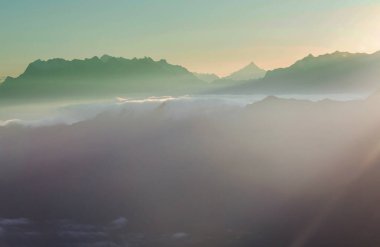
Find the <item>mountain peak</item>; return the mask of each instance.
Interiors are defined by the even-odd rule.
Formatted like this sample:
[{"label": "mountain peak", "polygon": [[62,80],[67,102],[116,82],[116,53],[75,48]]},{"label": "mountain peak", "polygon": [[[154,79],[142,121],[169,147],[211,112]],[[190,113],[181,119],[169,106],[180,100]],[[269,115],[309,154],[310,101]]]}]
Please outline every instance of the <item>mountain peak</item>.
[{"label": "mountain peak", "polygon": [[226,77],[226,79],[235,80],[245,80],[256,79],[261,78],[265,76],[266,71],[257,66],[254,62],[250,62],[250,63],[241,69],[237,71]]},{"label": "mountain peak", "polygon": [[249,63],[246,67],[250,67],[248,66],[252,67],[256,67],[259,68],[253,61]]}]

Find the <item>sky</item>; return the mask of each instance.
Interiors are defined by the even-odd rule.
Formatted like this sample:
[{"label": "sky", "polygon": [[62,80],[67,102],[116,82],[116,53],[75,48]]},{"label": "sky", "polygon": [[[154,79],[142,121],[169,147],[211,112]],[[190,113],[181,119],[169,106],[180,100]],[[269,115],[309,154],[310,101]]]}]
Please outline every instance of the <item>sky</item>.
[{"label": "sky", "polygon": [[27,65],[36,59],[63,58],[67,59],[91,57],[106,54],[128,58],[148,56],[158,60],[165,59],[174,64],[179,64],[194,72],[213,73],[224,76],[252,62],[267,70],[289,66],[297,60],[309,54],[317,55],[336,51],[363,52],[370,53],[380,50],[380,0],[192,0],[23,0],[0,0],[0,80],[6,76],[17,76],[24,71]]}]

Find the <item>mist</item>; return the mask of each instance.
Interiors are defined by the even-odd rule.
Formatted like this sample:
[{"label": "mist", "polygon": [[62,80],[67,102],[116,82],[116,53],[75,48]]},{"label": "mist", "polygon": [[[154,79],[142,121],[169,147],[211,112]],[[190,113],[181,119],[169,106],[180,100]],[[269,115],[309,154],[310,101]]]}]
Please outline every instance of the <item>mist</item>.
[{"label": "mist", "polygon": [[[358,223],[363,223],[367,233],[361,236],[360,243],[380,241],[376,234],[377,217],[366,223],[360,216],[363,210],[378,213],[371,198],[362,199],[360,207],[352,206],[360,197],[356,190],[375,191],[373,184],[362,185],[361,180],[375,182],[378,156],[378,133],[380,114],[377,109],[380,98],[375,95],[365,99],[342,101],[325,99],[317,101],[268,97],[250,103],[218,98],[171,98],[143,101],[109,102],[67,105],[48,110],[49,114],[38,113],[39,118],[12,120],[2,123],[0,129],[0,196],[1,200],[0,241],[2,246],[246,246],[355,246],[357,235],[350,235]],[[347,211],[345,216],[340,213],[343,209]]]}]

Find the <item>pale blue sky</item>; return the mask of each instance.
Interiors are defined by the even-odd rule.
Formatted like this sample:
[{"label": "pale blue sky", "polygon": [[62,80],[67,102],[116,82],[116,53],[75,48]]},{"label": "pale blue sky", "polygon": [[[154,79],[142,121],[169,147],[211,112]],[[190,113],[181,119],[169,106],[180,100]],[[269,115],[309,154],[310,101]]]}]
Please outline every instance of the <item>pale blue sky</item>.
[{"label": "pale blue sky", "polygon": [[373,52],[380,49],[380,0],[374,0],[206,0],[67,0],[63,1],[45,0],[0,0],[0,78],[9,75],[15,76],[22,72],[29,62],[40,58],[45,59],[56,57],[61,57],[69,59],[89,57],[105,54],[130,58],[148,56],[158,59],[165,58],[171,63],[180,64],[193,71],[218,73],[224,75],[252,61],[267,69],[286,66],[309,53],[316,55],[337,50],[356,52]]}]

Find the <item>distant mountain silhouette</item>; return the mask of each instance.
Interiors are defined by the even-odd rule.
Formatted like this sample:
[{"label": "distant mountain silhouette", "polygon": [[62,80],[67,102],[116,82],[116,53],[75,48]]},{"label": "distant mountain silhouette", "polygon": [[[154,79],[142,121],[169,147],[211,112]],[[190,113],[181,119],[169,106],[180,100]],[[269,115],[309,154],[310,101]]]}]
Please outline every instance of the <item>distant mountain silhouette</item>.
[{"label": "distant mountain silhouette", "polygon": [[170,64],[164,60],[155,61],[149,57],[138,59],[128,59],[109,56],[95,57],[82,60],[75,59],[70,61],[56,58],[45,61],[37,60],[29,64],[25,72],[16,78],[7,77],[0,85],[0,101],[21,101],[75,98],[105,98],[135,94],[150,96],[157,95],[177,95],[202,93],[245,94],[304,94],[347,93],[371,93],[380,88],[380,52],[369,54],[359,53],[335,52],[335,53],[317,56],[310,55],[298,61],[289,67],[268,71],[263,78],[244,80],[256,76],[263,75],[265,72],[252,63],[227,77],[219,79],[214,74],[198,74],[189,72],[186,68]]},{"label": "distant mountain silhouette", "polygon": [[238,88],[242,85],[246,83],[246,81],[254,79],[261,78],[265,75],[266,71],[262,69],[257,66],[252,62],[243,68],[235,72],[228,76],[220,78],[210,81],[210,87],[205,89],[207,94],[212,94],[216,92],[224,92],[229,93],[230,89],[233,88]]},{"label": "distant mountain silhouette", "polygon": [[265,76],[266,72],[266,71],[258,67],[255,63],[251,62],[250,64],[226,77],[223,79],[232,80],[248,80],[261,78]]},{"label": "distant mountain silhouette", "polygon": [[309,55],[287,68],[276,69],[272,71],[268,71],[264,78],[255,80],[251,80],[239,85],[230,87],[221,91],[223,93],[252,94],[253,93],[263,94],[302,93],[314,94],[321,93],[370,93],[376,91],[380,86],[380,52],[372,54],[339,52],[318,56]]},{"label": "distant mountain silhouette", "polygon": [[216,80],[220,79],[216,74],[202,73],[198,73],[194,72],[193,74],[199,79],[206,82],[212,82]]},{"label": "distant mountain silhouette", "polygon": [[116,96],[126,94],[148,94],[153,95],[194,93],[201,89],[205,83],[199,79],[186,69],[180,66],[170,64],[164,60],[156,61],[148,57],[140,59],[135,58],[131,59],[119,58],[106,55],[99,57],[88,58],[90,59],[68,61],[63,59],[53,59],[45,61],[38,60],[29,64],[25,72],[16,78],[12,78],[8,77],[0,86],[0,99],[28,99],[82,97],[91,97]]}]

